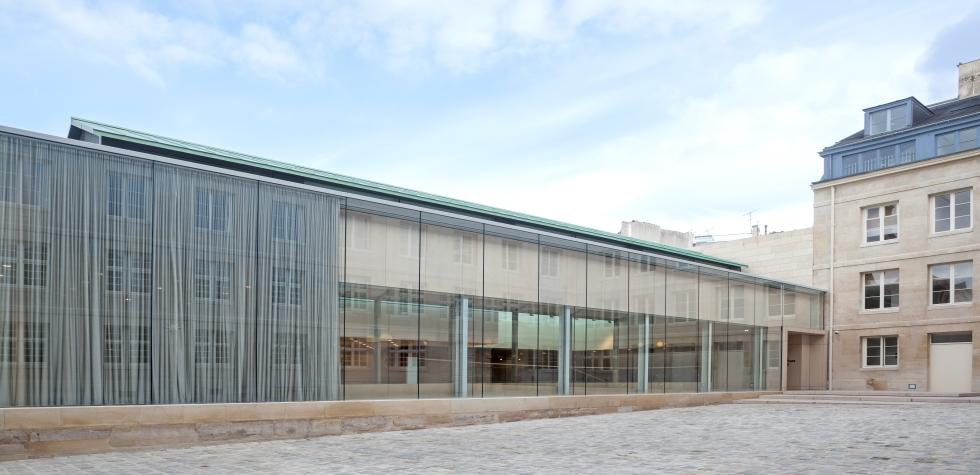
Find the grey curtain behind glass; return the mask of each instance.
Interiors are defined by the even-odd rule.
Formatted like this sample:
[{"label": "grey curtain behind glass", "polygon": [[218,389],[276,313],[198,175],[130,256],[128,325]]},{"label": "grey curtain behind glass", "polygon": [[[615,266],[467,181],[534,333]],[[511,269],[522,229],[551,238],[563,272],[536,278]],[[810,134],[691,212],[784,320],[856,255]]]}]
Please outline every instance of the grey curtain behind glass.
[{"label": "grey curtain behind glass", "polygon": [[338,254],[339,198],[202,171],[0,133],[0,406],[181,403],[336,399],[338,385]]},{"label": "grey curtain behind glass", "polygon": [[287,401],[336,399],[338,387],[338,293],[337,236],[339,200],[327,195],[262,184],[259,193],[259,222],[258,279],[259,284],[257,320],[248,326],[250,333],[246,344],[256,352],[254,371],[248,371],[248,400],[265,401]]}]

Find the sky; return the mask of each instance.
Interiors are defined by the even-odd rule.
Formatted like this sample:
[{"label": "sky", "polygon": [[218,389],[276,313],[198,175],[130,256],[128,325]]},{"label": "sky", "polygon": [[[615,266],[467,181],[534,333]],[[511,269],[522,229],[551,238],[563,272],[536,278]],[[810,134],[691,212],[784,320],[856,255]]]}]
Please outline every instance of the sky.
[{"label": "sky", "polygon": [[749,231],[749,220],[778,232],[812,225],[812,182],[820,179],[822,164],[818,151],[863,127],[862,109],[913,95],[926,104],[956,97],[956,63],[980,58],[980,1],[863,2],[516,0],[416,1],[192,0],[169,2],[77,0],[0,0],[0,125],[66,136],[70,117],[75,116],[615,232],[622,221],[639,220],[697,234],[732,235]]}]

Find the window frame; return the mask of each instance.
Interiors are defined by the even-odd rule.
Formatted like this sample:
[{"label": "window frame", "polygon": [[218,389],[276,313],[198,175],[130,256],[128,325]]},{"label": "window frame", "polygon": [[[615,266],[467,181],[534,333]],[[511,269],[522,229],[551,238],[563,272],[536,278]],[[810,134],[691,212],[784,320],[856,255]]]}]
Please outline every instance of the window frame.
[{"label": "window frame", "polygon": [[[901,223],[899,201],[893,201],[861,207],[861,221],[862,237],[861,246],[872,246],[896,243],[900,241],[901,235],[900,229]],[[877,209],[879,213],[878,219],[879,239],[875,241],[869,241],[868,226],[868,214],[871,209]],[[895,237],[886,239],[885,236],[885,209],[890,206],[893,206],[895,210]]]},{"label": "window frame", "polygon": [[[928,307],[933,308],[941,308],[964,305],[972,305],[974,301],[973,293],[974,289],[973,280],[973,269],[974,265],[972,260],[963,260],[965,261],[943,262],[928,265]],[[957,264],[970,264],[966,267],[970,270],[970,285],[967,290],[970,290],[971,298],[967,301],[957,301],[955,283],[957,277],[955,271]],[[934,300],[936,292],[935,285],[934,273],[933,269],[940,266],[944,266],[949,268],[948,273],[948,286],[949,302],[935,303]]]},{"label": "window frame", "polygon": [[[901,363],[900,354],[899,335],[891,334],[893,335],[873,335],[861,337],[861,368],[874,370],[883,369],[898,369]],[[878,356],[879,360],[879,365],[869,365],[867,352],[868,348],[868,342],[872,340],[878,340],[879,347],[880,352]],[[888,346],[886,343],[889,338],[895,338],[895,364],[892,365],[886,364],[886,349]]]},{"label": "window frame", "polygon": [[[873,136],[908,128],[912,123],[910,104],[906,103],[896,105],[873,111],[867,113],[867,136]],[[903,125],[893,127],[893,112],[902,108],[905,120]],[[874,119],[873,118],[875,114],[884,114],[884,129],[876,131],[873,128]]]},{"label": "window frame", "polygon": [[[939,236],[970,232],[974,229],[974,203],[975,199],[972,187],[966,187],[932,194],[929,196],[930,220],[930,236]],[[955,228],[956,217],[955,212],[956,205],[955,198],[956,194],[964,191],[968,192],[969,200],[969,225],[964,228]],[[949,229],[944,231],[936,231],[937,217],[937,198],[945,195],[949,197],[950,202]]]},{"label": "window frame", "polygon": [[[901,303],[901,274],[900,269],[896,268],[860,272],[861,303],[860,308],[860,313],[883,313],[899,311]],[[897,277],[895,285],[898,286],[897,292],[893,294],[896,298],[897,305],[889,306],[885,307],[885,289],[888,284],[886,282],[886,274],[893,271]],[[866,304],[868,298],[867,291],[869,287],[866,283],[866,275],[875,274],[875,279],[878,283],[877,287],[878,291],[878,307],[867,309]]]}]

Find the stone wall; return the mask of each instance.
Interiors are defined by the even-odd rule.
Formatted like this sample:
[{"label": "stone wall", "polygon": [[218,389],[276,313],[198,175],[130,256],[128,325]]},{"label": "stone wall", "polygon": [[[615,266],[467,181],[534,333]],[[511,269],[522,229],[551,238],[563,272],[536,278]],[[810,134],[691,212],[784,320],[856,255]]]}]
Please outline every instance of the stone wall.
[{"label": "stone wall", "polygon": [[747,265],[746,271],[761,276],[809,286],[813,284],[813,228],[804,228],[795,230],[755,236],[748,238],[710,243],[701,243],[696,246],[696,250],[712,256],[723,258]]},{"label": "stone wall", "polygon": [[648,394],[475,399],[450,399],[219,404],[138,406],[109,406],[30,408],[0,408],[0,461],[59,455],[277,439],[302,438],[368,432],[507,422],[529,419],[564,417],[726,403],[773,393],[759,392],[721,392],[688,394]]}]

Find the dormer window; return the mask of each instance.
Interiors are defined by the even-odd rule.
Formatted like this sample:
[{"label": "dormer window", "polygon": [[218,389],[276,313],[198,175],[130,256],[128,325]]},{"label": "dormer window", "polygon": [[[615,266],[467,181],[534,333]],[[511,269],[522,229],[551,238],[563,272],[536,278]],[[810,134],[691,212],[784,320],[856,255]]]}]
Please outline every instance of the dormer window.
[{"label": "dormer window", "polygon": [[875,135],[900,129],[910,125],[909,109],[906,103],[901,105],[876,111],[869,113],[868,135]]}]

